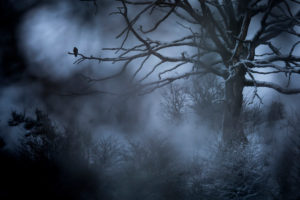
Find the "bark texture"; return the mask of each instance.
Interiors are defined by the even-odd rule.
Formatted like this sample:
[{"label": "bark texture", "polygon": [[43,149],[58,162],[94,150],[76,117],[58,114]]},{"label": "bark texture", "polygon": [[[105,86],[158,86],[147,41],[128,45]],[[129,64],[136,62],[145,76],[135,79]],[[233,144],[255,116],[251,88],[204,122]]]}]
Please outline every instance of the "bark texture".
[{"label": "bark texture", "polygon": [[243,124],[240,118],[242,108],[243,100],[244,77],[245,72],[242,70],[237,70],[234,75],[230,79],[225,82],[225,103],[224,107],[223,128],[223,140],[225,144],[241,143],[246,143],[247,139],[245,135],[244,134],[243,128]]}]

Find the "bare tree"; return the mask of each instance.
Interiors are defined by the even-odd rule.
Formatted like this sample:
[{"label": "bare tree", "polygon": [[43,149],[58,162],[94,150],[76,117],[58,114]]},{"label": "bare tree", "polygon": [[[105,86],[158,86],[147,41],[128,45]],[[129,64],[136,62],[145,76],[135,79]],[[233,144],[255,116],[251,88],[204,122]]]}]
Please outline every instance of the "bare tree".
[{"label": "bare tree", "polygon": [[182,120],[183,115],[185,106],[186,98],[186,94],[184,90],[184,88],[174,84],[170,84],[168,88],[162,93],[163,100],[161,103],[162,107],[164,111],[165,115],[166,118],[171,121],[175,121],[177,123]]},{"label": "bare tree", "polygon": [[224,88],[223,84],[219,79],[219,78],[211,74],[207,74],[200,79],[197,77],[193,77],[192,82],[192,86],[187,90],[188,96],[192,102],[190,106],[195,113],[200,117],[201,121],[207,122],[210,127],[215,130],[220,130],[222,127],[222,123],[223,103],[221,100],[224,95]]},{"label": "bare tree", "polygon": [[[136,82],[134,90],[138,88],[141,93],[147,93],[171,83],[176,80],[202,74],[210,73],[223,78],[224,82],[224,102],[223,131],[223,140],[227,143],[247,141],[240,120],[243,98],[243,88],[248,87],[254,87],[253,98],[260,98],[256,90],[260,87],[271,88],[281,93],[288,94],[295,94],[300,93],[300,88],[294,89],[271,82],[257,80],[256,75],[285,74],[289,82],[292,74],[299,74],[300,70],[299,65],[300,57],[295,54],[295,49],[300,42],[298,38],[300,34],[294,26],[299,26],[300,14],[298,0],[241,0],[237,1],[223,0],[200,0],[196,1],[182,0],[147,0],[139,1],[119,0],[121,5],[114,14],[121,15],[126,22],[126,26],[116,38],[122,38],[121,46],[113,48],[105,48],[104,50],[117,52],[116,56],[110,57],[85,56],[79,52],[75,64],[87,60],[102,62],[122,63],[122,67],[117,73],[98,79],[90,78],[90,81],[103,81],[117,77],[127,70],[132,63],[141,62],[132,75],[132,81]],[[160,27],[166,26],[171,22],[173,27],[176,20],[184,33],[187,29],[187,34],[172,41],[162,41],[160,37],[156,37]],[[282,34],[286,34],[297,38],[287,51],[280,51],[276,38]],[[144,23],[143,19],[153,13],[158,14],[159,18],[149,30],[139,23]],[[257,29],[251,38],[249,35],[250,24],[257,21]],[[156,81],[148,78],[157,71],[160,66],[166,67],[159,71]],[[184,51],[185,46],[195,50],[190,56]],[[144,69],[148,69],[146,75],[137,80],[139,73]],[[157,64],[147,63],[150,57],[160,60]],[[259,53],[258,47],[267,47],[267,52]],[[180,51],[176,54],[167,54],[174,48]],[[127,42],[132,36],[136,42]],[[193,65],[190,71],[187,71],[189,65]],[[207,59],[209,55],[215,59]]]}]

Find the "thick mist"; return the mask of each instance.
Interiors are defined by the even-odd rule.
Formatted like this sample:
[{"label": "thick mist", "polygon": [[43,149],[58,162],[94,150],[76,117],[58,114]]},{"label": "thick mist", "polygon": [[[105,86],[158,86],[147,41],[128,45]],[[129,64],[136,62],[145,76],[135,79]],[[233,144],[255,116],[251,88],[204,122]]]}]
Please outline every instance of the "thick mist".
[{"label": "thick mist", "polygon": [[[119,41],[114,39],[118,32],[120,27],[124,26],[124,22],[117,16],[108,17],[109,13],[115,10],[116,3],[104,3],[96,8],[89,2],[72,3],[68,1],[56,1],[52,3],[43,3],[25,13],[17,29],[18,44],[26,65],[25,74],[19,82],[10,84],[2,89],[1,109],[2,113],[2,126],[5,127],[11,111],[15,110],[33,114],[35,107],[44,110],[55,120],[62,122],[62,126],[73,125],[79,128],[86,129],[92,133],[103,132],[120,135],[143,135],[158,131],[179,142],[183,142],[182,147],[189,146],[196,141],[202,141],[193,137],[200,137],[198,133],[200,129],[192,117],[179,127],[174,127],[166,122],[161,105],[162,98],[160,90],[150,95],[126,97],[98,93],[99,88],[104,91],[117,93],[127,88],[126,73],[123,77],[107,82],[89,82],[84,77],[99,77],[116,71],[119,66],[110,66],[106,63],[84,62],[78,65],[73,65],[74,57],[67,54],[75,45],[81,53],[95,55],[102,55],[101,48],[119,45]],[[13,142],[18,133],[2,136]],[[166,29],[161,32],[168,33]],[[184,131],[189,133],[184,135]],[[204,129],[203,133],[208,132]]]},{"label": "thick mist", "polygon": [[[117,78],[106,81],[90,81],[117,72],[121,66],[116,63],[112,65],[106,62],[86,61],[74,65],[76,58],[68,53],[76,46],[83,55],[104,56],[114,56],[114,52],[102,51],[106,47],[118,47],[123,40],[115,38],[125,26],[125,21],[119,16],[109,14],[119,6],[119,2],[105,0],[101,1],[79,1],[63,0],[43,1],[27,0],[23,2],[10,0],[5,3],[0,3],[2,14],[9,22],[2,22],[0,56],[1,71],[0,102],[0,156],[3,163],[9,163],[2,168],[11,172],[5,178],[7,183],[1,183],[0,197],[8,198],[31,197],[37,199],[156,199],[295,199],[299,196],[296,187],[299,182],[299,140],[297,123],[299,123],[299,95],[284,96],[269,89],[257,89],[262,101],[256,98],[251,102],[253,89],[246,88],[243,92],[245,99],[242,116],[249,143],[246,147],[230,152],[221,145],[221,134],[223,110],[220,99],[224,86],[219,79],[203,76],[204,83],[196,79],[181,80],[143,96],[137,93],[123,94],[133,86],[129,76],[138,68],[137,63],[131,63],[130,69]],[[170,40],[186,34],[189,30],[182,29],[179,22],[170,19],[167,24],[153,34],[163,40]],[[300,38],[282,37],[275,38],[283,53],[288,46]],[[259,17],[251,22],[247,38],[252,38],[259,26]],[[158,62],[157,58],[150,57],[146,64],[150,67],[138,74],[137,79],[146,75],[152,66]],[[257,75],[257,80],[277,80],[286,85],[285,79],[277,75],[263,76]],[[152,26],[159,13],[154,13],[151,17],[141,19],[146,28]],[[295,76],[291,80],[291,88],[299,85],[299,78]],[[38,193],[26,185],[31,177]],[[18,182],[15,187],[21,191],[20,195],[14,193],[14,182]],[[188,66],[173,73],[188,71],[192,66]],[[127,43],[136,43],[133,36],[129,36]],[[189,54],[193,54],[193,49],[179,49]],[[168,55],[177,54],[178,49],[171,49]],[[47,198],[39,195],[39,192],[52,195]],[[268,51],[262,47],[257,50],[262,54]],[[149,81],[160,72],[159,70],[147,79]],[[295,50],[296,54],[300,53],[299,45]],[[50,181],[44,183],[38,176]],[[241,196],[234,196],[238,189]],[[169,65],[163,64],[161,70]],[[207,61],[214,59],[208,56]]]}]

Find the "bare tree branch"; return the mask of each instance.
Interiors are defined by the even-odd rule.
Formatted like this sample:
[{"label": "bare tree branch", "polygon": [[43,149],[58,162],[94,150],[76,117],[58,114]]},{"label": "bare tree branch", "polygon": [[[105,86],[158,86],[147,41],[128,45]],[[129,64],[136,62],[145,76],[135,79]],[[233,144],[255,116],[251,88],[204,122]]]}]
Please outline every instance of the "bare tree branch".
[{"label": "bare tree branch", "polygon": [[285,88],[280,86],[280,85],[273,83],[264,81],[260,81],[256,80],[257,81],[250,80],[246,80],[244,85],[250,87],[248,86],[264,87],[273,89],[281,93],[290,95],[293,94],[299,94],[300,92],[300,88]]},{"label": "bare tree branch", "polygon": [[[168,76],[180,68],[185,68],[188,64],[193,65],[191,73],[211,73],[222,77],[227,81],[234,78],[239,74],[249,74],[254,87],[261,87],[261,83],[255,79],[255,74],[262,75],[284,73],[290,82],[291,74],[300,74],[300,57],[294,52],[300,42],[296,41],[292,44],[289,52],[281,52],[272,40],[280,34],[285,32],[299,37],[299,33],[293,28],[299,24],[300,14],[294,12],[287,0],[276,1],[272,0],[265,2],[258,0],[247,3],[246,1],[236,2],[225,0],[221,1],[213,0],[207,1],[199,0],[199,9],[186,0],[129,1],[125,0],[117,0],[122,4],[114,14],[120,14],[126,22],[126,26],[116,38],[123,38],[120,47],[102,48],[106,51],[115,51],[115,57],[86,56],[79,51],[78,58],[74,63],[78,64],[86,60],[91,60],[102,62],[120,63],[120,69],[114,74],[101,78],[90,79],[90,81],[102,81],[118,77],[128,69],[131,64],[139,62],[131,77],[131,81],[145,88],[152,86],[151,90],[176,80],[176,78]],[[157,31],[159,27],[175,18],[179,20],[178,25],[192,33],[169,41],[164,41],[154,37],[148,38],[147,34]],[[140,18],[153,12],[154,10],[163,11],[162,17],[156,21],[152,27],[146,30],[139,23]],[[260,28],[254,35],[252,39],[246,40],[251,22],[258,14],[262,15],[260,19]],[[265,52],[261,54],[255,54],[256,49],[261,45],[267,45],[271,52]],[[138,43],[128,47],[124,46],[131,33]],[[183,49],[178,55],[168,53],[172,48]],[[131,20],[128,14],[134,6],[136,13]],[[183,48],[190,48],[194,54],[188,55]],[[157,58],[158,62],[151,64],[150,58]],[[149,78],[157,72],[157,80]],[[137,78],[145,68],[148,72]],[[212,56],[216,59],[208,62],[208,56]],[[278,89],[277,85],[267,84],[268,87],[274,87]],[[177,78],[189,76],[180,73]],[[143,82],[148,81],[152,82],[143,86]],[[298,1],[290,0],[295,4],[300,4]],[[250,86],[248,79],[245,86]],[[277,64],[281,61],[285,64]],[[74,54],[69,52],[70,56]]]}]

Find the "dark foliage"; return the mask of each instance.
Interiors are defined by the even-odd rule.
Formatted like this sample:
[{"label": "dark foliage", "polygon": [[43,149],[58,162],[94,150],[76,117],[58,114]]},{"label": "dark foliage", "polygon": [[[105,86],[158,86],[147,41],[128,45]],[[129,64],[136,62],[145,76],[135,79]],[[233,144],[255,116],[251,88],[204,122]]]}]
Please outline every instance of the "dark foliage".
[{"label": "dark foliage", "polygon": [[284,119],[285,115],[284,104],[281,102],[277,101],[273,101],[270,105],[268,110],[267,117],[268,123],[271,125],[273,125],[276,121]]},{"label": "dark foliage", "polygon": [[46,114],[36,109],[35,118],[28,117],[24,114],[13,112],[12,117],[9,121],[9,126],[15,126],[22,125],[26,133],[24,137],[21,141],[17,152],[12,152],[2,149],[0,157],[1,161],[1,175],[0,198],[3,199],[91,199],[96,199],[103,194],[99,194],[98,187],[100,181],[95,172],[89,168],[88,163],[82,156],[82,149],[80,149],[81,138],[76,136],[68,135],[59,133],[57,129],[52,123]]},{"label": "dark foliage", "polygon": [[288,125],[290,136],[284,144],[281,151],[277,150],[277,156],[272,156],[263,150],[259,144],[251,144],[229,148],[225,146],[216,146],[211,148],[209,159],[195,157],[192,161],[182,158],[178,150],[167,138],[149,137],[142,140],[135,139],[123,143],[116,137],[105,137],[98,139],[93,139],[89,134],[65,128],[61,129],[52,122],[47,114],[37,109],[33,118],[24,113],[13,112],[9,121],[9,126],[21,126],[25,133],[21,138],[17,150],[13,151],[6,149],[4,139],[0,140],[1,179],[0,184],[0,199],[70,199],[87,200],[101,199],[124,200],[138,199],[155,200],[185,200],[208,199],[214,200],[227,199],[243,200],[250,199],[261,200],[266,199],[297,200],[300,196],[297,186],[300,182],[299,149],[299,129],[297,125],[300,117],[295,117],[290,120]]},{"label": "dark foliage", "polygon": [[290,117],[288,125],[288,136],[281,151],[279,153],[278,159],[275,164],[275,176],[279,186],[279,194],[281,199],[295,200],[300,198],[300,193],[299,189],[300,179],[300,134],[299,136],[300,131],[299,124],[300,120],[300,116],[298,114],[294,114],[294,116]]}]

